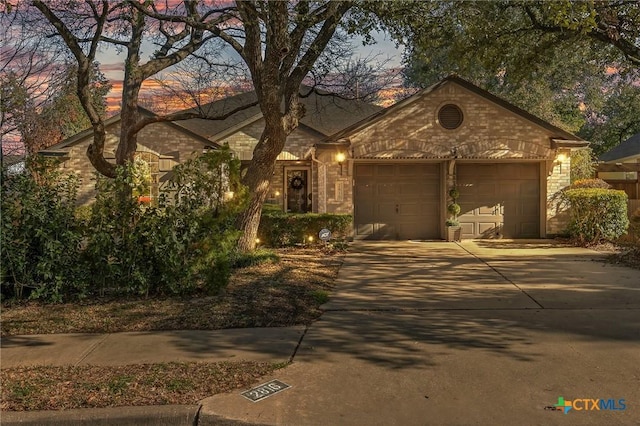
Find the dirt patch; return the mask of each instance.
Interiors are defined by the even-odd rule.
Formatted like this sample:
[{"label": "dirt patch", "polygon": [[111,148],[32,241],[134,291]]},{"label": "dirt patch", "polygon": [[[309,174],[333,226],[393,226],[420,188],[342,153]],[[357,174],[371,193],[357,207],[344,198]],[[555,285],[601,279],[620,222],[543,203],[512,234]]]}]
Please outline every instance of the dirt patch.
[{"label": "dirt patch", "polygon": [[2,314],[1,332],[3,336],[13,335],[67,333],[99,333],[133,331],[202,329],[209,330],[230,328],[286,326],[309,323],[318,318],[322,312],[319,308],[331,292],[339,268],[343,260],[343,254],[327,254],[318,249],[298,248],[277,251],[280,258],[279,262],[262,264],[236,270],[228,287],[217,296],[182,299],[178,298],[123,300],[93,300],[82,303],[48,304],[30,303],[4,307]]},{"label": "dirt patch", "polygon": [[36,367],[26,367],[1,370],[2,383],[0,409],[4,411],[57,410],[80,408],[88,408],[177,404],[195,404],[202,399],[215,394],[248,387],[257,382],[259,378],[274,371],[278,365],[268,363],[246,362],[222,362],[218,363],[171,363],[100,367],[96,366]]}]

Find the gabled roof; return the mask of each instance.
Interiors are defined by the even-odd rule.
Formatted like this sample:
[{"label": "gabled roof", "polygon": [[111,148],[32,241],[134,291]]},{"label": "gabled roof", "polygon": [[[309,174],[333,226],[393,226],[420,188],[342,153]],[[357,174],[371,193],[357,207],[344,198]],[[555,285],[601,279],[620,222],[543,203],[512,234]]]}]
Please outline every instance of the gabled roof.
[{"label": "gabled roof", "polygon": [[408,97],[403,100],[332,135],[327,139],[330,141],[336,141],[343,138],[346,138],[355,132],[371,125],[387,116],[396,112],[410,105],[424,97],[429,95],[445,85],[450,83],[454,83],[482,97],[495,104],[512,112],[533,123],[550,131],[559,137],[573,141],[583,141],[583,139],[547,122],[540,118],[471,83],[455,75],[450,75],[439,82]]},{"label": "gabled roof", "polygon": [[599,160],[607,162],[626,159],[630,157],[640,157],[640,133],[639,133],[632,136],[615,147],[599,156]]},{"label": "gabled roof", "polygon": [[[303,86],[301,90],[302,94],[301,101],[306,109],[305,116],[300,120],[301,124],[326,137],[339,131],[350,125],[383,109],[382,107],[357,100],[343,99],[330,93],[317,89],[313,91],[308,87]],[[239,111],[224,120],[215,120],[198,118],[176,122],[176,124],[213,141],[218,141],[232,134],[246,126],[262,118],[261,108],[257,105]],[[255,91],[243,93],[207,104],[197,109],[191,109],[184,111],[202,112],[213,117],[228,113],[242,106],[256,101],[256,95]]]},{"label": "gabled roof", "polygon": [[[60,142],[45,149],[39,151],[40,154],[58,154],[67,151],[68,148],[88,137],[93,136],[93,128],[90,127]],[[207,146],[218,147],[220,146],[216,144],[198,134],[178,125],[174,122],[161,122],[172,127],[181,132],[185,133],[206,145]],[[105,128],[121,121],[121,115],[118,114],[104,121]],[[147,116],[153,116],[157,114],[143,107],[137,107],[140,113]]]}]

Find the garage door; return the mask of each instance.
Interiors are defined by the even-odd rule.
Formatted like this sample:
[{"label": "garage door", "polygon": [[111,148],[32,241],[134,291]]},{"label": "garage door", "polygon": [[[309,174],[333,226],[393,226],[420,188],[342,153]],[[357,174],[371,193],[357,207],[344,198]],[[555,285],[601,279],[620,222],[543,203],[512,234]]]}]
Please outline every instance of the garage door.
[{"label": "garage door", "polygon": [[462,227],[462,238],[539,238],[540,198],[539,163],[508,163],[506,164],[457,164],[457,184],[460,194],[458,202],[461,207],[460,223]]},{"label": "garage door", "polygon": [[438,164],[396,164],[356,164],[354,170],[355,179],[354,198],[355,239],[435,239],[440,237],[440,194],[440,169]]}]

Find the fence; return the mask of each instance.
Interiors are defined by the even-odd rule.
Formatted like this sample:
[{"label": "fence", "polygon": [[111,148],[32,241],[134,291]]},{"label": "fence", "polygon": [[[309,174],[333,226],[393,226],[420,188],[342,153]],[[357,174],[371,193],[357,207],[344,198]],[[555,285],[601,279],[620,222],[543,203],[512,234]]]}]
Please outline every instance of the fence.
[{"label": "fence", "polygon": [[636,210],[640,209],[640,199],[629,199],[628,202],[628,215],[631,217],[634,213]]}]

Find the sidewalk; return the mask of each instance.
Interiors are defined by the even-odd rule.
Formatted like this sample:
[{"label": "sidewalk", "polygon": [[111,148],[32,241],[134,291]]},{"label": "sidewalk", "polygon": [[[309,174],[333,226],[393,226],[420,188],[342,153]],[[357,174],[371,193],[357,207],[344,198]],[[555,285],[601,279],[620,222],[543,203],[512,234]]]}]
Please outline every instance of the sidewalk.
[{"label": "sidewalk", "polygon": [[[640,270],[591,261],[599,256],[588,250],[551,246],[544,242],[459,243],[362,243],[355,245],[339,271],[335,291],[321,318],[309,327],[89,335],[20,336],[2,339],[2,367],[32,364],[91,364],[108,365],[144,362],[250,360],[289,361],[295,352],[294,363],[263,378],[260,384],[276,378],[291,387],[255,403],[235,392],[210,396],[194,406],[143,407],[27,413],[2,413],[1,424],[226,425],[359,425],[563,424],[640,424],[640,362]],[[576,409],[567,414],[553,408],[561,396],[567,401],[604,400],[603,410]]]},{"label": "sidewalk", "polygon": [[[294,327],[239,329],[209,331],[204,330],[142,332],[133,332],[106,334],[68,334],[11,336],[2,338],[0,352],[0,365],[3,369],[23,366],[40,365],[58,366],[67,365],[90,365],[109,366],[148,363],[179,362],[213,362],[246,360],[251,361],[288,362],[292,357],[304,333],[305,326]],[[19,412],[0,412],[0,424],[65,425],[192,425],[197,424],[201,405],[177,406],[123,407],[96,409],[79,409],[59,411]],[[239,425],[245,423],[218,419],[214,423],[222,425]]]},{"label": "sidewalk", "polygon": [[107,334],[69,334],[12,336],[2,338],[0,353],[1,367],[6,368],[31,365],[49,365],[53,366],[70,365],[121,365],[147,363],[158,363],[176,361],[187,362],[191,361],[214,362],[233,360],[288,362],[293,354],[304,332],[304,325],[295,327],[238,329],[208,331],[204,330],[141,332],[131,332]]}]

